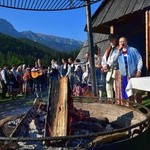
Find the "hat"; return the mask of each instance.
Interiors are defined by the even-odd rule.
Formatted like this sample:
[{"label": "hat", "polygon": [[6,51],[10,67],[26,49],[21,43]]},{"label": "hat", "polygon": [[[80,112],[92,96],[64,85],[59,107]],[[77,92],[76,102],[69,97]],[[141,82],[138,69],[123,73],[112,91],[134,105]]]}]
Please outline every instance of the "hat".
[{"label": "hat", "polygon": [[77,59],[74,61],[79,62],[80,62],[80,59]]},{"label": "hat", "polygon": [[113,39],[118,39],[118,35],[112,34],[110,34],[108,38],[109,42],[110,41]]}]

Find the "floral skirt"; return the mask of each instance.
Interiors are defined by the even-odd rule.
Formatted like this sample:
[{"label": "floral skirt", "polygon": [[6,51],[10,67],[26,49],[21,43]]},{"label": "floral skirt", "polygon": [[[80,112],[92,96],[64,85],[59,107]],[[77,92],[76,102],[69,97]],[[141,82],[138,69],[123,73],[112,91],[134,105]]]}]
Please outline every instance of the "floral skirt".
[{"label": "floral skirt", "polygon": [[115,77],[115,98],[120,99],[128,99],[128,97],[126,91],[126,87],[128,83],[129,78],[126,76],[122,76],[120,72],[118,71],[120,70],[116,70]]}]

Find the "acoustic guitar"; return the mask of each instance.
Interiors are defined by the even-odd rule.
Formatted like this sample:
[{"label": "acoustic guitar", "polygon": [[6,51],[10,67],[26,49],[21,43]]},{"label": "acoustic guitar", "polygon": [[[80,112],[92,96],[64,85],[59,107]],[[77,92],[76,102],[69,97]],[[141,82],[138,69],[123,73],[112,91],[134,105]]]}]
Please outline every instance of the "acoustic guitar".
[{"label": "acoustic guitar", "polygon": [[43,75],[44,72],[48,70],[48,69],[43,70],[41,69],[37,69],[39,70],[35,70],[31,71],[31,76],[32,78],[36,78]]}]

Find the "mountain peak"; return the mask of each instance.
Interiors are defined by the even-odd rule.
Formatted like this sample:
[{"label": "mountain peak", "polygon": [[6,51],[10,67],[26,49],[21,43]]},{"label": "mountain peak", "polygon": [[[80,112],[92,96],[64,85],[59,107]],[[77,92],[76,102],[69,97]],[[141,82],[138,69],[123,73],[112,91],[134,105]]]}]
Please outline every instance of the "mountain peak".
[{"label": "mountain peak", "polygon": [[12,36],[17,38],[21,37],[29,39],[35,42],[37,42],[47,46],[53,49],[55,49],[61,51],[72,51],[78,49],[80,49],[82,47],[83,43],[82,41],[78,41],[73,39],[65,38],[54,35],[48,35],[41,33],[35,33],[29,30],[27,31],[19,32],[15,29],[11,23],[4,19],[0,18],[0,33],[1,33]]},{"label": "mountain peak", "polygon": [[12,24],[7,21],[7,20],[0,18],[0,32],[4,34],[13,36],[14,37],[19,37],[19,35],[18,31],[14,28]]}]

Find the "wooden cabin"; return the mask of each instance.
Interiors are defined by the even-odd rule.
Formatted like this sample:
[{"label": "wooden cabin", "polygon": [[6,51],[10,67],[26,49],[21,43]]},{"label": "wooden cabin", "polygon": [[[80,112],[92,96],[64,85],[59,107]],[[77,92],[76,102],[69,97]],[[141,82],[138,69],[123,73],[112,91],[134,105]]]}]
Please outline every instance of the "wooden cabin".
[{"label": "wooden cabin", "polygon": [[[103,0],[103,1],[92,17],[92,31],[95,35],[95,33],[100,34],[107,34],[114,33],[120,36],[125,36],[128,40],[128,45],[132,46],[138,49],[141,55],[142,55],[143,61],[144,63],[142,73],[143,71],[143,75],[149,75],[150,73],[150,10],[150,0],[129,0],[131,1],[125,0]],[[95,40],[95,38],[94,37],[94,42],[98,42],[99,40],[99,46],[103,46],[103,38],[102,38]],[[104,37],[100,35],[96,37]]]},{"label": "wooden cabin", "polygon": [[[97,45],[99,49],[100,47],[101,49],[102,54],[101,52],[101,54],[102,56],[107,48],[108,48],[109,44],[108,39],[108,35],[107,34],[93,33],[93,36],[94,46]],[[85,62],[86,61],[84,55],[85,57],[86,51],[87,53],[89,49],[88,45],[88,41],[86,41],[83,46],[81,50],[80,51],[80,52],[77,57],[77,59],[79,59],[83,62]]]}]

